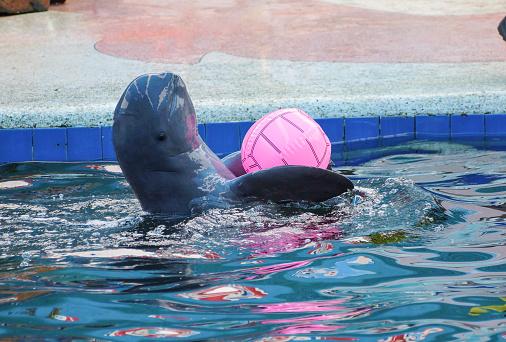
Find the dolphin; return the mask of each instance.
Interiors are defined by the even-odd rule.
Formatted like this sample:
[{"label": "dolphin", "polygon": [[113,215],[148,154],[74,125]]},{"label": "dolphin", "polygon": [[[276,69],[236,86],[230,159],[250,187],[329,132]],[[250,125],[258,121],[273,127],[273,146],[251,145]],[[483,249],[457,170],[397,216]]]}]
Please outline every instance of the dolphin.
[{"label": "dolphin", "polygon": [[506,41],[506,17],[504,17],[502,21],[500,23],[498,27],[498,31],[500,35],[501,35],[504,41]]},{"label": "dolphin", "polygon": [[321,202],[353,189],[353,184],[349,179],[331,170],[302,166],[280,166],[246,174],[241,166],[240,153],[235,153],[223,160],[216,156],[198,134],[195,110],[183,80],[177,74],[167,73],[141,75],[132,81],[121,96],[114,112],[113,135],[113,142],[118,162],[128,183],[132,188],[144,211],[154,214],[173,217],[191,217],[194,208],[203,203],[220,206],[241,203],[254,200],[279,202],[288,201],[300,201]]}]

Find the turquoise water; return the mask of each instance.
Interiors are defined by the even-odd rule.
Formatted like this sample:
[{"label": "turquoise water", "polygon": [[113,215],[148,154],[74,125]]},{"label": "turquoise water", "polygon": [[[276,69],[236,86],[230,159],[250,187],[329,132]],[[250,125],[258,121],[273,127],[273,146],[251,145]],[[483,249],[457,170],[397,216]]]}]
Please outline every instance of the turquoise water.
[{"label": "turquoise water", "polygon": [[253,204],[240,208],[206,210],[185,221],[173,222],[143,214],[132,193],[114,164],[13,164],[0,166],[0,337],[24,340],[134,340],[160,338],[175,340],[301,341],[309,340],[358,341],[498,341],[506,338],[506,247],[506,153],[503,147],[420,141],[344,154],[347,163],[336,168],[352,178],[358,188],[354,192],[318,205],[303,203],[287,205]]}]

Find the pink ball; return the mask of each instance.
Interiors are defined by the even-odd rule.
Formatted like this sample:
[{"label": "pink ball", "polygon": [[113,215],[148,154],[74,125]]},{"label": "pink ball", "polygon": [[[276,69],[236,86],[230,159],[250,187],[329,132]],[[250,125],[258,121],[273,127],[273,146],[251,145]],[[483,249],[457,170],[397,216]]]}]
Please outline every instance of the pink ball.
[{"label": "pink ball", "polygon": [[277,166],[290,165],[299,165],[323,168],[327,168],[330,160],[331,152],[331,146],[328,138],[316,121],[303,111],[295,108],[286,108],[269,113],[253,124],[244,138],[241,149],[241,159],[244,170],[248,173]]}]

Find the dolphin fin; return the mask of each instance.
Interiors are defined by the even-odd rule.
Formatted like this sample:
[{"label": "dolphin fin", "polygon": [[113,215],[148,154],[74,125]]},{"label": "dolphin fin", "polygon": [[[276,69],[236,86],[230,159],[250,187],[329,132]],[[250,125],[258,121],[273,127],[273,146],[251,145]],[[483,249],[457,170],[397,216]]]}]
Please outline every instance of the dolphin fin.
[{"label": "dolphin fin", "polygon": [[241,156],[241,151],[237,151],[228,155],[222,159],[222,161],[229,170],[237,177],[247,174],[243,167],[242,165]]},{"label": "dolphin fin", "polygon": [[249,197],[277,202],[292,201],[300,201],[321,202],[341,194],[354,188],[353,183],[347,178],[333,171],[319,168],[302,166],[279,166],[255,172],[241,176],[229,181],[231,192],[239,198]]}]

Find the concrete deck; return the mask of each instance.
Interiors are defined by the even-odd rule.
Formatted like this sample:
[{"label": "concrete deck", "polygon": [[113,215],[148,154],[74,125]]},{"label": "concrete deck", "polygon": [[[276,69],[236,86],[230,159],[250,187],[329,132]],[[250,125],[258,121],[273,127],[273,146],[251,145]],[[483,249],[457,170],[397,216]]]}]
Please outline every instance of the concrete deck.
[{"label": "concrete deck", "polygon": [[111,124],[112,114],[118,98],[131,79],[142,73],[172,71],[181,74],[189,88],[200,122],[252,120],[280,107],[300,107],[315,117],[473,113],[506,113],[506,44],[497,33],[497,25],[506,13],[506,3],[502,0],[412,0],[408,3],[391,0],[252,1],[232,0],[198,0],[189,2],[157,0],[68,0],[65,5],[52,7],[49,12],[0,17],[0,127],[94,126]]}]

